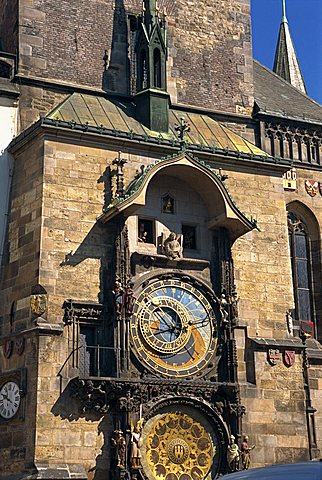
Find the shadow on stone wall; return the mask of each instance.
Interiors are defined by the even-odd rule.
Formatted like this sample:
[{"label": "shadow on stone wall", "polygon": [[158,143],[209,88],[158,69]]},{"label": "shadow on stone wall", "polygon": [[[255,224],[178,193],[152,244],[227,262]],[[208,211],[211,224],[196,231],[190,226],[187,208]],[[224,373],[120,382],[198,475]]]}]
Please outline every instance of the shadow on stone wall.
[{"label": "shadow on stone wall", "polygon": [[126,15],[123,0],[115,0],[114,8],[113,27],[111,51],[109,52],[105,51],[104,60],[104,68],[102,80],[102,86],[103,90],[125,94],[129,94],[129,72],[128,49],[128,32]]},{"label": "shadow on stone wall", "polygon": [[[106,480],[108,472],[110,468],[110,457],[111,441],[110,436],[113,429],[113,418],[108,416],[104,413],[99,413],[92,410],[87,410],[86,405],[79,397],[80,392],[78,383],[71,380],[61,394],[51,410],[52,414],[70,422],[74,422],[78,420],[83,419],[97,425],[97,436],[103,435],[103,443],[99,454],[95,457],[96,448],[92,446],[86,446],[93,449],[93,458],[92,465],[87,472],[88,480]],[[89,432],[95,432],[95,429],[91,425],[88,429]],[[84,428],[86,431],[86,423]]]}]

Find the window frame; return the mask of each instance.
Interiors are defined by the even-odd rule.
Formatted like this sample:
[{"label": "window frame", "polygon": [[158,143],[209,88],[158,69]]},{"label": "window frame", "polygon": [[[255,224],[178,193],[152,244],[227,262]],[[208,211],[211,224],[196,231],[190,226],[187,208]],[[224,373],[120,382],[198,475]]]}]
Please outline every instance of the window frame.
[{"label": "window frame", "polygon": [[[289,250],[290,256],[292,279],[294,302],[295,306],[293,316],[294,331],[293,334],[298,335],[301,321],[309,321],[313,323],[315,337],[317,333],[315,301],[314,282],[314,267],[312,259],[312,249],[310,232],[302,216],[292,209],[288,209],[287,213],[288,231]],[[302,291],[307,291],[309,299],[309,311],[308,318],[302,318],[299,293]],[[306,260],[307,287],[300,286],[298,270],[298,261],[302,261]],[[296,239],[300,237],[300,236],[305,238],[305,257],[298,256]]]}]

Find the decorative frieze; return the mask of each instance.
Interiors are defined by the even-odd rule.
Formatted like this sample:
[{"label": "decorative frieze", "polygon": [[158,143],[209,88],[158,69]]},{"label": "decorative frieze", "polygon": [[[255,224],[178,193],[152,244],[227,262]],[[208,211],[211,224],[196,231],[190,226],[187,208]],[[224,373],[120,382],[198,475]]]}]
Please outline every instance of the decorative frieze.
[{"label": "decorative frieze", "polygon": [[322,156],[322,131],[317,130],[310,128],[304,128],[292,126],[288,124],[268,122],[265,122],[265,128],[264,149],[273,156],[277,157],[286,158],[305,163],[320,165]]}]

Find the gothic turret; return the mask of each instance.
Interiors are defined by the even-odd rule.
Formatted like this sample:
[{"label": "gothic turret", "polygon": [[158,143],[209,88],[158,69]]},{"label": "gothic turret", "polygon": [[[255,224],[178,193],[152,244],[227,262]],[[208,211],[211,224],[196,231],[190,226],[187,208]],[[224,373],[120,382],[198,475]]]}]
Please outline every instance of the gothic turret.
[{"label": "gothic turret", "polygon": [[304,93],[306,93],[306,89],[296,54],[290,32],[288,21],[286,15],[286,11],[285,0],[282,0],[282,19],[279,34],[278,42],[276,50],[273,71],[292,85]]},{"label": "gothic turret", "polygon": [[160,18],[155,0],[144,0],[144,9],[138,32],[136,44],[137,66],[137,93],[135,97],[136,107],[136,112],[138,119],[150,129],[156,131],[164,132],[168,131],[169,96],[166,90],[166,59],[167,55],[166,38],[166,31],[165,20]]}]

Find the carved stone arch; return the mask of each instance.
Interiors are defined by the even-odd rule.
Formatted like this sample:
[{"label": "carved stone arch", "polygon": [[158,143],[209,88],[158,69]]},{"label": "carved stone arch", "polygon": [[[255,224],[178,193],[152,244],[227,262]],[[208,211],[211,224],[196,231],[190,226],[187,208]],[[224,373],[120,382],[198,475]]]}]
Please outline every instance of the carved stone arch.
[{"label": "carved stone arch", "polygon": [[170,175],[182,180],[188,184],[200,195],[208,209],[209,214],[208,229],[225,228],[229,232],[232,244],[238,238],[244,234],[256,228],[256,223],[252,218],[248,218],[236,205],[220,177],[209,166],[184,152],[173,157],[166,158],[156,162],[147,168],[143,174],[136,178],[128,187],[125,197],[113,203],[99,219],[105,224],[116,215],[122,212],[125,217],[135,214],[138,209],[146,204],[147,190],[152,179],[160,175]]},{"label": "carved stone arch", "polygon": [[[177,396],[165,396],[155,400],[145,407],[151,407],[144,417],[145,421],[145,426],[143,429],[143,448],[155,419],[163,415],[171,415],[171,413],[179,414],[182,413],[194,418],[202,424],[203,421],[208,424],[208,432],[211,432],[212,438],[216,438],[216,451],[213,460],[213,466],[211,470],[211,478],[214,479],[220,474],[225,473],[226,465],[226,454],[229,436],[231,429],[222,418],[212,404],[202,397],[204,393],[199,398],[197,388],[195,394],[192,392],[183,393]],[[147,467],[143,454],[142,464],[146,469]],[[148,475],[146,478],[150,478]]]},{"label": "carved stone arch", "polygon": [[297,200],[287,203],[287,212],[291,212],[298,215],[307,227],[309,235],[310,235],[311,241],[320,241],[320,228],[319,223],[315,215],[309,207],[304,203]]}]

